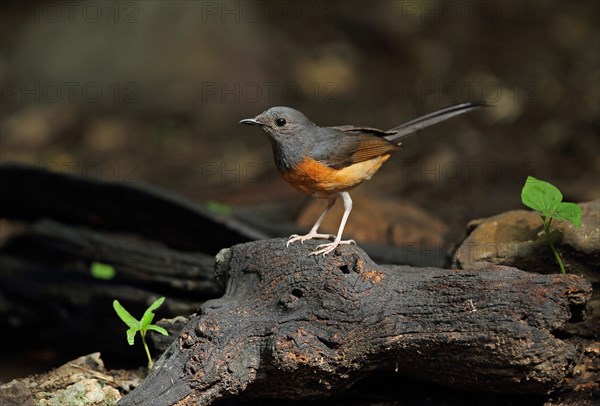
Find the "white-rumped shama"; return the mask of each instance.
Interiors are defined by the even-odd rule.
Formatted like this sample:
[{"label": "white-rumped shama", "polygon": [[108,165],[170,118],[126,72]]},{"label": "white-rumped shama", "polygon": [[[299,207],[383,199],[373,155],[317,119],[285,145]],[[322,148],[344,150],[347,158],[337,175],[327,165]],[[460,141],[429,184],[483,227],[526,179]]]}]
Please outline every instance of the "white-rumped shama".
[{"label": "white-rumped shama", "polygon": [[[272,147],[276,166],[286,181],[302,192],[328,200],[328,205],[307,235],[291,235],[286,245],[298,241],[303,242],[312,238],[334,239],[329,243],[319,245],[310,255],[328,254],[339,245],[353,243],[353,240],[342,240],[342,234],[352,207],[352,201],[347,191],[371,178],[394,151],[400,148],[401,140],[410,134],[437,123],[486,105],[485,103],[465,103],[445,108],[415,119],[386,131],[373,128],[348,125],[336,127],[319,127],[300,112],[288,107],[273,107],[254,118],[241,120],[240,123],[259,126],[268,134]],[[343,199],[344,211],[337,235],[321,234],[316,231],[339,196]]]}]

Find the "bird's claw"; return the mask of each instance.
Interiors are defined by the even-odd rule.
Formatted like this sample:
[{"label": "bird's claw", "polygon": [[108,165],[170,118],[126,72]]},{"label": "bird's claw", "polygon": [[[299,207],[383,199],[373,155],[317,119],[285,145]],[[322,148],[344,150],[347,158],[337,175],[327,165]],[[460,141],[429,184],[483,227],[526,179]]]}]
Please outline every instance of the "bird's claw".
[{"label": "bird's claw", "polygon": [[335,241],[331,243],[323,244],[317,246],[315,251],[311,252],[309,256],[325,255],[335,250],[339,245],[343,245],[356,244],[355,240],[349,239],[351,240]]},{"label": "bird's claw", "polygon": [[334,239],[336,236],[330,234],[308,233],[310,234],[302,235],[294,234],[290,236],[286,244],[286,247],[289,247],[290,244],[299,241],[300,241],[302,245],[305,241],[312,239]]}]

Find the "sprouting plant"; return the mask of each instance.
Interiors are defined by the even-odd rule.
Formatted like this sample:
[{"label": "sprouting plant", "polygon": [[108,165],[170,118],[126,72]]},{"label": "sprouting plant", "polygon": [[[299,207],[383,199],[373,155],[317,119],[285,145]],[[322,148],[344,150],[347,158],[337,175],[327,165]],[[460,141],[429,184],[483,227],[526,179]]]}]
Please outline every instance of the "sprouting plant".
[{"label": "sprouting plant", "polygon": [[523,204],[537,211],[540,215],[543,222],[543,228],[546,239],[563,274],[566,274],[566,270],[550,236],[550,226],[553,219],[562,220],[567,220],[577,227],[581,226],[581,208],[575,203],[562,202],[563,196],[559,189],[547,182],[529,176],[526,181],[521,193],[521,197]]},{"label": "sprouting plant", "polygon": [[152,359],[145,338],[146,334],[150,329],[164,335],[168,335],[168,332],[163,328],[157,325],[151,324],[155,316],[154,311],[161,306],[165,299],[163,296],[149,306],[144,313],[141,320],[136,319],[116,300],[113,301],[113,306],[116,312],[121,319],[129,328],[126,332],[128,344],[133,346],[136,333],[139,331],[148,360],[148,367],[150,370],[153,366]]}]

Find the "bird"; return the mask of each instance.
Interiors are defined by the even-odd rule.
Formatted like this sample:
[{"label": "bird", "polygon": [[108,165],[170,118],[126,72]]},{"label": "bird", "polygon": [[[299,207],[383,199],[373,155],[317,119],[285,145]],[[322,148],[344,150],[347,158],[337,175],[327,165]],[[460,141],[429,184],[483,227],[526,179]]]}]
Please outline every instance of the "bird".
[{"label": "bird", "polygon": [[[309,255],[313,256],[329,254],[341,245],[355,243],[354,239],[342,240],[342,235],[352,208],[352,200],[348,191],[371,178],[401,145],[404,138],[420,130],[453,117],[487,106],[485,102],[468,102],[447,107],[417,118],[386,131],[370,127],[347,125],[328,127],[320,127],[298,110],[282,106],[272,107],[255,117],[241,120],[240,124],[258,126],[265,131],[271,144],[276,167],[284,179],[292,186],[301,192],[327,200],[327,206],[308,233],[304,235],[293,234],[288,239],[286,247],[295,242],[303,242],[313,239],[327,239],[331,242],[318,245]],[[345,209],[336,235],[318,233],[318,229],[329,211],[340,196]]]}]

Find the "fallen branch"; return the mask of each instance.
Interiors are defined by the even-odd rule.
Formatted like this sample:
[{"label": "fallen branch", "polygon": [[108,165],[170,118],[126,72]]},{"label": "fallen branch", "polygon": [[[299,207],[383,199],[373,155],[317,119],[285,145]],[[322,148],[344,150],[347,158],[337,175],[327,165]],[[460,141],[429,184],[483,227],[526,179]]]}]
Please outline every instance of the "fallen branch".
[{"label": "fallen branch", "polygon": [[454,270],[397,266],[378,266],[357,246],[342,246],[337,254],[324,257],[308,257],[317,243],[313,241],[285,248],[285,240],[276,239],[238,245],[220,253],[216,276],[227,289],[224,297],[205,302],[199,315],[192,317],[140,387],[121,400],[120,405],[182,405],[209,404],[216,400],[244,392],[246,396],[297,399],[328,396],[374,371],[397,371],[399,381],[405,375],[468,390],[525,394],[546,394],[557,388],[570,372],[581,351],[576,343],[564,337],[564,328],[571,319],[578,318],[591,293],[590,284],[578,276],[528,274],[511,267],[493,266],[477,270]]}]

